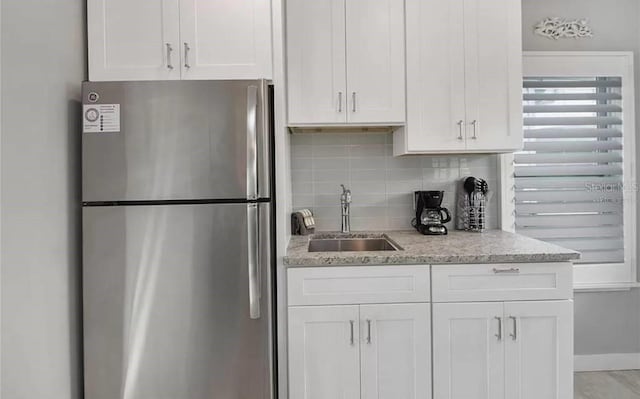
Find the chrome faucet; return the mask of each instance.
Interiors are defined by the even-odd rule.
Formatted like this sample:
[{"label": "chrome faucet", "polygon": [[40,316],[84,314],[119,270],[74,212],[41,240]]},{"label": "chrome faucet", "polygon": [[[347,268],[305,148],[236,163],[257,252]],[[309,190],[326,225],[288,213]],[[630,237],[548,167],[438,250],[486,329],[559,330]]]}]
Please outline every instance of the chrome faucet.
[{"label": "chrome faucet", "polygon": [[347,189],[342,183],[341,185],[343,191],[340,198],[341,202],[341,213],[342,225],[341,229],[342,233],[350,233],[350,205],[352,201],[351,190]]}]

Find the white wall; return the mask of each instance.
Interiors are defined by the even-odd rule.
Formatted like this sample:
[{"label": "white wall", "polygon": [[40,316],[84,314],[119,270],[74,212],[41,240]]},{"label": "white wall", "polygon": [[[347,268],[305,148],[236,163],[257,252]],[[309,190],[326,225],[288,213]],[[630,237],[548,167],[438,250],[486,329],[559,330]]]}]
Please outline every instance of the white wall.
[{"label": "white wall", "polygon": [[68,399],[80,397],[79,348],[79,183],[78,134],[80,83],[85,77],[85,0],[3,0],[1,6],[2,95],[1,180],[2,190],[1,249],[2,321],[1,396],[5,399]]},{"label": "white wall", "polygon": [[[632,0],[523,0],[523,41],[525,50],[628,51],[635,51],[636,89],[636,98],[640,98],[640,60],[638,56],[640,49],[640,2]],[[578,293],[575,297],[575,352],[579,355],[618,353],[640,353],[640,289],[628,291],[607,293]],[[552,40],[533,34],[533,26],[542,19],[556,16],[570,18],[588,18],[595,37],[587,39],[574,39]],[[640,122],[640,102],[637,102],[636,118]],[[640,148],[636,155],[640,161]],[[640,144],[640,140],[635,141]]]}]

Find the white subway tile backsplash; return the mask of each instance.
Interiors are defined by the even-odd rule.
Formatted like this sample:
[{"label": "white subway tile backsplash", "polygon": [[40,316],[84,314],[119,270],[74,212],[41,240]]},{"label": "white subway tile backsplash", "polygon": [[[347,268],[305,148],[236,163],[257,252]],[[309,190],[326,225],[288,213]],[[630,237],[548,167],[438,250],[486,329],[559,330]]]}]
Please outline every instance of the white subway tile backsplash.
[{"label": "white subway tile backsplash", "polygon": [[371,156],[373,157],[359,158],[354,158],[349,161],[351,161],[350,165],[352,169],[359,169],[380,170],[384,171],[386,168],[386,157],[379,157]]},{"label": "white subway tile backsplash", "polygon": [[346,175],[346,170],[330,170],[318,169],[312,171],[312,180],[315,182],[336,182],[337,184],[344,183],[348,180],[348,175]]},{"label": "white subway tile backsplash", "polygon": [[371,134],[365,133],[363,134],[353,134],[349,136],[349,144],[353,145],[360,144],[390,144],[391,142],[390,136],[387,134]]},{"label": "white subway tile backsplash", "polygon": [[348,157],[338,158],[320,158],[314,157],[311,161],[314,170],[347,170],[349,161]]},{"label": "white subway tile backsplash", "polygon": [[350,146],[350,156],[353,158],[361,157],[365,158],[376,157],[385,157],[386,153],[387,144],[369,144],[367,145],[354,145]]},{"label": "white subway tile backsplash", "polygon": [[343,146],[327,145],[320,145],[313,147],[313,156],[317,158],[347,158],[349,151],[348,146],[342,145]]},{"label": "white subway tile backsplash", "polygon": [[350,172],[350,178],[352,182],[357,181],[379,181],[381,176],[381,171],[373,169],[354,169],[352,168]]},{"label": "white subway tile backsplash", "polygon": [[[340,183],[352,189],[351,222],[352,230],[387,230],[410,229],[415,213],[413,206],[413,192],[419,190],[445,190],[444,206],[455,212],[457,182],[462,178],[471,175],[487,179],[491,191],[488,203],[488,227],[497,228],[497,199],[495,195],[498,163],[496,155],[450,155],[392,157],[392,135],[376,133],[336,133],[295,134],[291,136],[293,205],[294,209],[311,208],[314,213],[317,231],[339,230],[341,222],[340,213]],[[453,228],[453,223],[449,223],[449,228]]]},{"label": "white subway tile backsplash", "polygon": [[310,194],[294,194],[293,197],[293,210],[296,211],[300,209],[307,208],[313,208],[314,206],[314,196]]},{"label": "white subway tile backsplash", "polygon": [[292,151],[291,157],[294,158],[309,158],[313,157],[313,148],[315,148],[311,145],[297,145],[295,151]]},{"label": "white subway tile backsplash", "polygon": [[394,181],[418,181],[422,180],[422,169],[387,169],[387,179]]},{"label": "white subway tile backsplash", "polygon": [[345,145],[349,144],[350,134],[348,133],[321,133],[317,134],[311,134],[312,140],[313,145]]},{"label": "white subway tile backsplash", "polygon": [[349,188],[354,192],[360,194],[386,194],[387,190],[385,180],[371,181],[364,181],[352,180]]}]

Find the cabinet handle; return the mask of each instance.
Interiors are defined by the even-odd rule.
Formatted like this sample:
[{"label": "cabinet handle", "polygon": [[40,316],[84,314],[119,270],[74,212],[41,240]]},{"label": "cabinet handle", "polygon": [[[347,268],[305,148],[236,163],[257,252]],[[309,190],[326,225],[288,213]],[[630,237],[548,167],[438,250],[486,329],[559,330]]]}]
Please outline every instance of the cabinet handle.
[{"label": "cabinet handle", "polygon": [[513,322],[513,329],[511,334],[510,332],[510,335],[515,342],[517,339],[517,321],[516,317],[512,316],[509,316],[509,320],[510,318]]},{"label": "cabinet handle", "polygon": [[498,341],[502,341],[503,337],[503,326],[502,317],[497,317],[496,315],[495,319],[498,320],[498,333],[494,335],[496,337]]},{"label": "cabinet handle", "polygon": [[356,92],[352,92],[352,112],[354,112],[355,113],[357,109],[356,104]]},{"label": "cabinet handle", "polygon": [[355,343],[354,334],[354,324],[355,324],[354,320],[350,320],[350,344],[352,347]]},{"label": "cabinet handle", "polygon": [[496,274],[516,274],[520,273],[520,269],[519,268],[515,268],[503,269],[493,268],[493,273]]},{"label": "cabinet handle", "polygon": [[367,326],[367,338],[366,340],[367,344],[371,344],[371,323],[372,323],[370,319],[366,320]]},{"label": "cabinet handle", "polygon": [[184,45],[184,66],[185,68],[189,68],[191,67],[188,56],[189,56],[189,52],[191,49],[187,42],[185,42]]},{"label": "cabinet handle", "polygon": [[479,121],[475,120],[471,122],[471,124],[473,127],[473,134],[472,139],[475,140],[477,139],[477,128],[478,122]]},{"label": "cabinet handle", "polygon": [[174,66],[172,64],[171,55],[173,51],[173,48],[170,43],[166,43],[166,49],[167,65],[167,69],[172,70],[174,69]]},{"label": "cabinet handle", "polygon": [[338,112],[341,113],[343,112],[343,101],[342,96],[343,98],[343,94],[344,93],[340,92],[338,94]]},{"label": "cabinet handle", "polygon": [[463,139],[463,134],[464,122],[463,120],[459,120],[457,123],[457,124],[459,128],[459,134],[457,138],[460,141],[464,140]]}]

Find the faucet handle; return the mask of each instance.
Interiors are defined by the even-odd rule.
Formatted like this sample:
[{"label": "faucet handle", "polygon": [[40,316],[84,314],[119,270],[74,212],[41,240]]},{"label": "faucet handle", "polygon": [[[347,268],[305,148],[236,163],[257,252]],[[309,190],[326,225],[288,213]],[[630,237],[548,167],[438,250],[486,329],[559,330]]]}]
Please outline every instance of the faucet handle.
[{"label": "faucet handle", "polygon": [[341,200],[348,203],[351,203],[351,190],[346,188],[343,184],[339,185],[341,186],[343,191],[341,195]]}]

